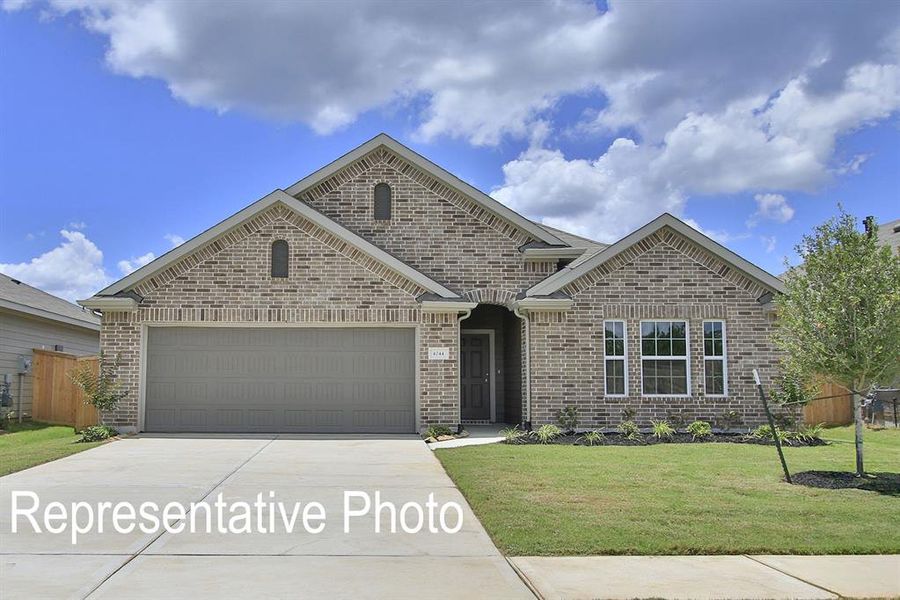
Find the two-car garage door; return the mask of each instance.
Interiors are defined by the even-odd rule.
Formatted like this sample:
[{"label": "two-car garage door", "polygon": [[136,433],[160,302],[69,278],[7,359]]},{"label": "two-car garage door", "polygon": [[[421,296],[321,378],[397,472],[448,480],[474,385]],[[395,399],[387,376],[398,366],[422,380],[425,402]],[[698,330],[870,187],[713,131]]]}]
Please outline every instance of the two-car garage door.
[{"label": "two-car garage door", "polygon": [[158,432],[415,432],[415,334],[412,328],[202,327],[152,327],[148,328],[144,430]]}]

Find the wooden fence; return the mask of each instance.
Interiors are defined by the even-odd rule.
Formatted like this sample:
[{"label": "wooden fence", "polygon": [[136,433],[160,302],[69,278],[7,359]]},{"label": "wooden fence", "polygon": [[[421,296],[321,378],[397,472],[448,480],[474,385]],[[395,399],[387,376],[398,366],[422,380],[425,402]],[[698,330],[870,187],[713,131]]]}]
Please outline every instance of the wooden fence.
[{"label": "wooden fence", "polygon": [[34,349],[33,354],[32,372],[33,380],[33,393],[32,418],[37,421],[75,426],[76,430],[99,423],[99,416],[95,408],[84,403],[82,392],[72,381],[69,375],[74,370],[87,364],[96,372],[100,363],[97,356],[79,357],[64,353]]},{"label": "wooden fence", "polygon": [[827,426],[836,425],[846,425],[853,422],[853,410],[852,395],[848,393],[841,387],[829,383],[825,383],[820,386],[817,396],[821,398],[811,402],[804,406],[803,411],[804,422],[812,425],[821,423]]}]

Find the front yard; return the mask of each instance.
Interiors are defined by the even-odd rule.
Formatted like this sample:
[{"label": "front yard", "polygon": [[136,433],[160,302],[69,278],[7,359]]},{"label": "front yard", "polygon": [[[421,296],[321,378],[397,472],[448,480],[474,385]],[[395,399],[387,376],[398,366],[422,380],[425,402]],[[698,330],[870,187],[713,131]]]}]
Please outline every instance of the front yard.
[{"label": "front yard", "polygon": [[35,422],[25,422],[21,424],[10,423],[8,432],[0,435],[0,476],[5,475],[51,461],[95,447],[105,442],[76,443],[80,436],[69,426],[61,426]]},{"label": "front yard", "polygon": [[[789,553],[793,554],[900,553],[900,497],[870,491],[817,489],[784,483],[774,447],[719,443],[658,445],[642,447],[518,446],[499,444],[439,450],[435,452],[499,548],[508,555],[681,554]],[[827,430],[824,435],[833,444],[819,447],[789,447],[784,450],[792,472],[811,470],[852,471],[854,464],[852,427]],[[870,473],[900,473],[900,430],[866,431],[866,467]]]}]

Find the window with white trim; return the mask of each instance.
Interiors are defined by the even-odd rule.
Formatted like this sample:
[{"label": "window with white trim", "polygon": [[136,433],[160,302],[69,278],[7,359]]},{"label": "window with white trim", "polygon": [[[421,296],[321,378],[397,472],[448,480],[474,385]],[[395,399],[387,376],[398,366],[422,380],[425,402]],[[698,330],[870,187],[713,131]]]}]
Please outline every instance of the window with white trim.
[{"label": "window with white trim", "polygon": [[705,393],[710,396],[727,396],[727,362],[725,325],[724,321],[704,321],[704,373]]},{"label": "window with white trim", "polygon": [[605,383],[605,396],[627,396],[627,354],[626,329],[625,322],[618,320],[604,321],[604,361]]},{"label": "window with white trim", "polygon": [[687,396],[690,388],[690,373],[688,355],[688,327],[686,321],[676,320],[641,321],[641,363],[642,395],[647,396]]}]

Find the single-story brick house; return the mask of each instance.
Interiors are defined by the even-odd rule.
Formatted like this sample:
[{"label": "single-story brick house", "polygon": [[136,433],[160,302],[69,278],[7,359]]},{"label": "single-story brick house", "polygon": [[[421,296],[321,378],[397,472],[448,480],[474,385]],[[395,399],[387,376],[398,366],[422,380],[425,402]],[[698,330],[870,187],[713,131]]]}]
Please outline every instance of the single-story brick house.
[{"label": "single-story brick house", "polygon": [[193,432],[412,432],[432,424],[553,422],[560,407],[577,405],[583,427],[616,427],[625,408],[633,409],[640,424],[678,412],[689,418],[713,419],[734,410],[748,426],[764,421],[753,389],[752,368],[770,382],[778,363],[769,337],[773,324],[772,297],[782,289],[781,281],[666,213],[609,247],[532,222],[387,136],[382,134],[284,190],[279,189],[81,303],[102,312],[101,346],[106,353],[120,356],[120,377],[131,393],[110,420],[122,430]]}]

